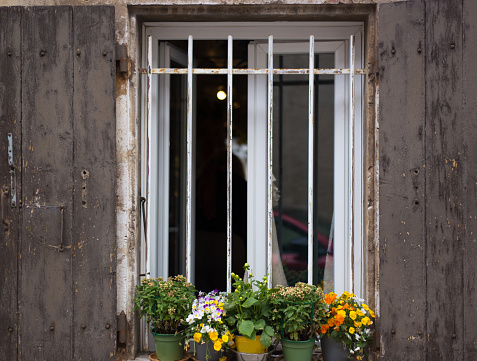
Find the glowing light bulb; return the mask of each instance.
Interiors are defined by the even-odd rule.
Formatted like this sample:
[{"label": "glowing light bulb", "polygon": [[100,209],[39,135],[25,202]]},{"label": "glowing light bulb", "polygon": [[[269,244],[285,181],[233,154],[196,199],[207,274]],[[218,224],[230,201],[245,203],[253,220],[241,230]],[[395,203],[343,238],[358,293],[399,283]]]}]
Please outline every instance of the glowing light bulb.
[{"label": "glowing light bulb", "polygon": [[225,100],[227,96],[227,94],[222,90],[221,90],[217,92],[217,98],[220,100]]}]

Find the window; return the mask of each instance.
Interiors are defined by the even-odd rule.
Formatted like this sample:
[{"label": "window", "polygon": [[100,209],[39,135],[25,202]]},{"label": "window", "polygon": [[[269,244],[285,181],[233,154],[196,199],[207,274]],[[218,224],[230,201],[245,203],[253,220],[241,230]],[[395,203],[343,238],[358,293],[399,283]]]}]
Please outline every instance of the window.
[{"label": "window", "polygon": [[[227,176],[232,183],[231,224],[232,269],[237,270],[248,260],[258,277],[269,272],[269,259],[275,259],[271,270],[282,269],[288,283],[311,280],[340,292],[346,289],[361,294],[363,269],[361,240],[362,230],[362,76],[354,75],[355,95],[351,101],[351,75],[314,75],[313,92],[309,94],[309,61],[310,45],[314,50],[313,69],[345,69],[351,67],[350,36],[355,38],[355,67],[362,75],[362,23],[275,22],[271,23],[145,23],[143,44],[150,43],[150,85],[144,80],[142,131],[142,195],[147,201],[147,217],[143,234],[142,265],[144,273],[153,277],[189,272],[189,277],[200,289],[225,288],[227,263]],[[269,35],[273,35],[273,69],[306,69],[300,74],[273,74],[273,99],[267,99],[269,77],[266,73],[232,74],[232,99],[217,99],[218,91],[227,92],[229,63],[233,69],[269,69]],[[273,154],[273,173],[280,198],[268,189],[268,154]],[[312,275],[308,276],[308,234],[313,229]],[[268,103],[272,104],[273,133],[269,151]],[[275,257],[268,257],[272,239],[267,231],[276,227],[276,247],[272,247]],[[274,194],[273,222],[269,223],[268,194]],[[313,128],[309,127],[309,98],[313,98]],[[231,109],[232,131],[230,138],[227,114],[228,104]],[[228,35],[232,36],[232,59],[228,60]],[[203,74],[210,68],[225,70],[219,75]],[[146,45],[143,49],[143,63],[146,68],[148,54]],[[308,183],[313,185],[312,203],[308,198]],[[187,237],[190,237],[190,253],[186,257]],[[174,74],[163,72],[164,68],[177,69]],[[227,153],[227,140],[231,141],[232,153]],[[192,76],[187,67],[197,69]],[[312,222],[308,220],[308,213],[313,213]],[[228,173],[227,163],[232,165],[232,171]]]}]

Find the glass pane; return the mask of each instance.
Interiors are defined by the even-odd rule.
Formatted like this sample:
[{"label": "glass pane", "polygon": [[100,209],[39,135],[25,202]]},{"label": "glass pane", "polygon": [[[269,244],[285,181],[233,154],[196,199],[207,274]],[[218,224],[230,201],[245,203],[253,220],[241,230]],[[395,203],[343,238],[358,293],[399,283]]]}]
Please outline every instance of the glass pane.
[{"label": "glass pane", "polygon": [[[288,284],[292,285],[299,281],[307,282],[308,252],[307,232],[308,228],[308,76],[298,75],[275,75],[274,80],[274,116],[273,169],[280,196],[274,212],[281,258]],[[315,76],[315,106],[314,187],[314,273],[313,278],[315,284],[323,284],[326,264],[332,264],[332,247],[330,239],[332,233],[334,173],[333,167],[334,127],[334,85],[333,76]],[[286,55],[275,55],[275,68],[299,68],[308,67],[308,54],[288,54]],[[334,54],[315,54],[315,68],[334,68]]]},{"label": "glass pane", "polygon": [[[198,290],[207,291],[215,289],[226,290],[226,282],[227,200],[227,99],[219,99],[218,91],[227,92],[227,77],[222,75],[198,75],[193,78],[194,86],[193,112],[195,127],[193,154],[193,161],[196,171],[196,196],[192,204],[195,223],[192,239],[195,244],[195,284]],[[247,155],[247,76],[233,76],[233,106],[232,215],[232,271],[239,274],[246,260],[247,228],[247,181],[246,177]],[[181,242],[185,235],[185,196],[186,169],[185,134],[186,102],[181,100],[181,87],[187,87],[178,80],[175,86],[172,81],[182,76],[173,75],[171,79],[171,192],[170,217],[174,217],[175,223],[171,223],[170,254],[169,260],[171,274],[177,274],[181,270],[180,266],[185,260],[185,241]],[[194,41],[194,68],[227,68],[227,41]],[[247,67],[247,41],[234,41],[234,67]],[[175,46],[187,52],[187,41],[170,41]]]}]

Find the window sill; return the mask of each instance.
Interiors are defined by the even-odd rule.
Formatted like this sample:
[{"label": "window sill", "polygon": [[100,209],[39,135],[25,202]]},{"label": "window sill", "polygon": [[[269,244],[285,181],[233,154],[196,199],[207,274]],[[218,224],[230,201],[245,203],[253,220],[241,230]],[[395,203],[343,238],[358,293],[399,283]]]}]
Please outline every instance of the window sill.
[{"label": "window sill", "polygon": [[135,359],[128,359],[128,361],[150,361],[149,354],[150,353],[142,352],[138,354]]}]

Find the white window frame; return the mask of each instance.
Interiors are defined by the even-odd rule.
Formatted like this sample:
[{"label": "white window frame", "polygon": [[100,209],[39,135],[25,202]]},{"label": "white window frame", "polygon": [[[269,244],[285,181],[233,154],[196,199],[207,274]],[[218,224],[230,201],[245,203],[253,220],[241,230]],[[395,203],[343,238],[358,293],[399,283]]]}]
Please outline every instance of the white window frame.
[{"label": "white window frame", "polygon": [[[336,75],[335,80],[335,134],[341,134],[344,139],[345,147],[339,147],[340,142],[335,142],[335,169],[342,173],[339,178],[344,184],[335,184],[335,239],[343,242],[335,244],[334,254],[335,272],[335,292],[350,290],[359,295],[363,293],[363,282],[364,274],[362,237],[363,233],[363,209],[362,202],[363,184],[362,169],[363,151],[362,147],[363,107],[362,108],[364,82],[361,76],[355,76],[355,115],[354,138],[349,135],[350,116],[345,109],[349,108],[350,93],[348,76]],[[329,46],[335,46],[335,63],[349,66],[349,38],[354,35],[356,43],[356,68],[363,68],[363,24],[356,22],[291,22],[253,23],[242,22],[238,23],[144,23],[144,45],[148,36],[152,36],[153,48],[160,40],[185,40],[191,33],[195,40],[203,40],[226,39],[229,34],[235,39],[264,40],[271,34],[281,41],[306,41],[310,34],[314,35],[316,40],[315,52],[320,51],[320,47],[327,42]],[[248,206],[249,221],[249,229],[252,235],[248,234],[249,242],[262,238],[265,245],[267,239],[266,230],[262,225],[267,223],[259,221],[257,212],[267,216],[251,201]],[[159,194],[167,198],[168,192],[152,188],[158,183],[152,184],[148,188],[145,182],[147,178],[143,171],[142,178],[143,190],[149,189],[149,194],[143,194],[148,200],[148,218],[154,217],[154,211],[160,203],[164,208],[168,201],[149,198],[150,194]],[[249,155],[254,146],[263,147],[263,143],[254,139],[260,130],[256,128],[256,121],[253,129],[249,129]],[[158,119],[156,95],[152,93],[151,111],[153,119]],[[350,173],[347,166],[354,154],[354,172],[353,183],[349,182]],[[257,275],[266,271],[257,271],[264,262],[257,258],[249,261],[256,270]],[[167,210],[158,222],[159,226],[168,229]],[[250,179],[258,166],[251,164],[249,156],[248,174]],[[143,164],[147,153],[147,140],[143,137]],[[149,243],[156,230],[148,226],[147,237]],[[163,173],[160,183],[167,187],[169,179]],[[156,276],[167,276],[167,269],[157,270]],[[150,254],[143,257],[148,265],[146,270],[150,269]],[[264,251],[257,249],[257,241],[252,246],[256,247],[255,257]],[[157,145],[152,142],[149,151],[157,151]],[[342,114],[344,122],[336,122],[338,114]],[[355,146],[354,151],[348,147],[352,138]],[[147,51],[143,51],[143,63],[145,68]],[[158,169],[151,169],[151,176],[159,174]],[[338,219],[343,220],[345,227],[338,227]],[[336,101],[343,96],[344,107]],[[150,124],[152,133],[157,131],[154,124]],[[142,124],[144,130],[147,122],[143,116]],[[143,115],[148,105],[143,103]],[[153,57],[151,61],[153,66],[157,63]],[[147,249],[151,254],[152,242]],[[152,91],[158,88],[153,82]],[[165,157],[165,153],[161,153],[161,159]],[[344,263],[343,268],[337,266]],[[147,90],[144,85],[144,95]],[[142,169],[147,169],[144,163]],[[256,180],[257,185],[262,180]],[[345,225],[350,224],[352,229]],[[258,75],[248,75],[254,77]]]}]

